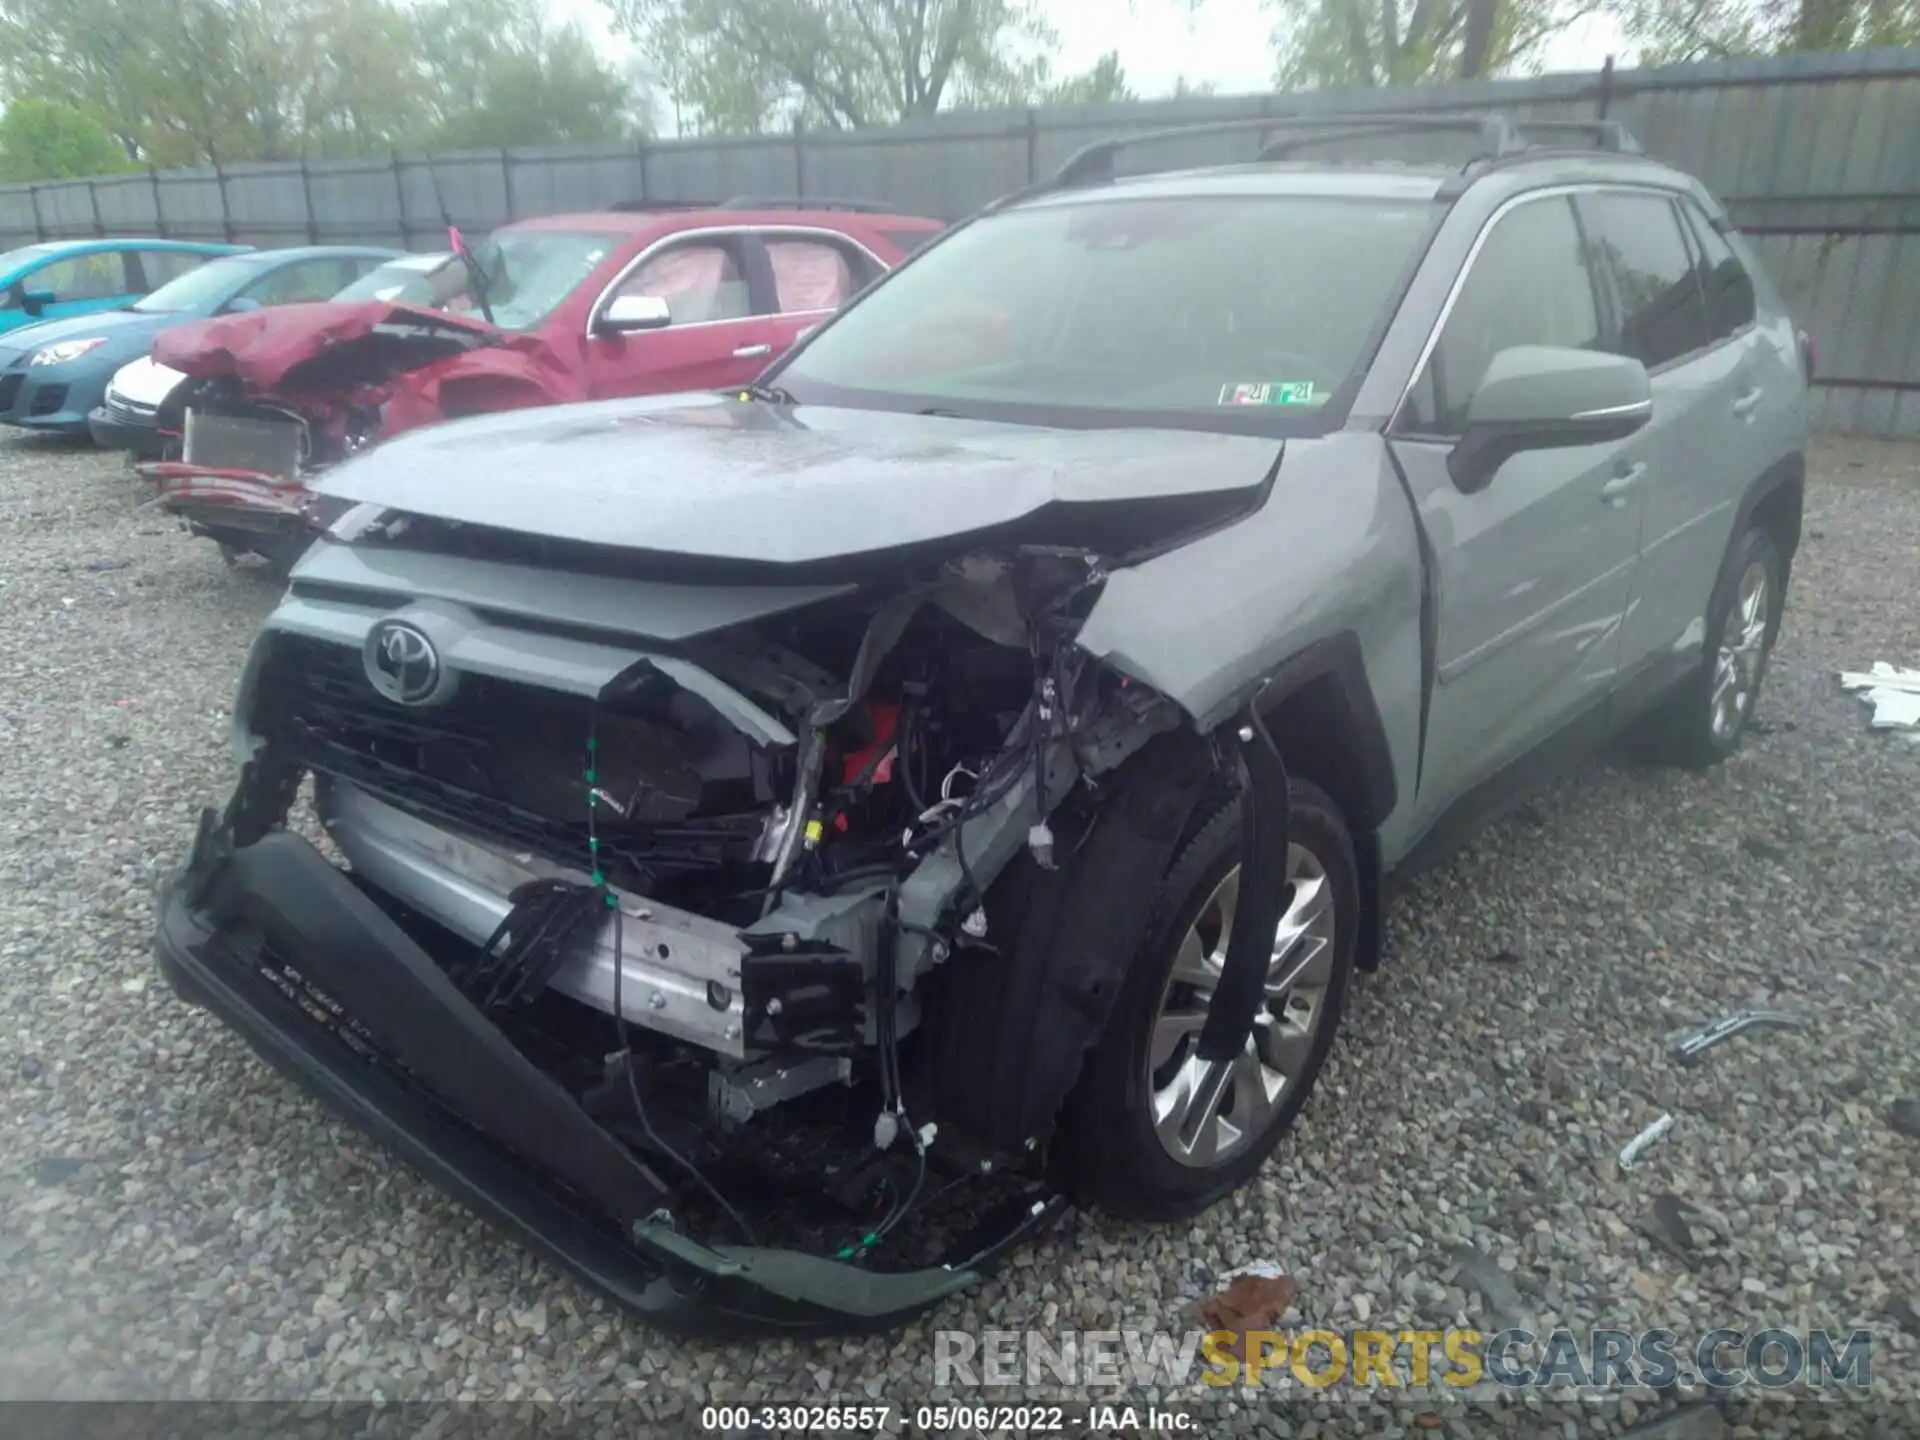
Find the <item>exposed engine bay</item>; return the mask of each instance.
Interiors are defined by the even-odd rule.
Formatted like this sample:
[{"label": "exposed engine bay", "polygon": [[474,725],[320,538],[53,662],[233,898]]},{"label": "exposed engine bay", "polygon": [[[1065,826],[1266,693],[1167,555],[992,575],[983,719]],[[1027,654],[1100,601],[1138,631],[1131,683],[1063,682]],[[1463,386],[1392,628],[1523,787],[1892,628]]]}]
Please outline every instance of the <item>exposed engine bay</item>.
[{"label": "exposed engine bay", "polygon": [[[984,964],[1010,946],[1018,915],[989,894],[1010,865],[1054,873],[1084,844],[1102,808],[1101,778],[1184,720],[1176,706],[1076,650],[1072,637],[1106,579],[1100,559],[1082,550],[1025,546],[952,558],[912,583],[871,587],[691,639],[624,671],[596,694],[568,694],[443,664],[473,615],[425,602],[373,627],[361,649],[285,632],[263,643],[248,724],[264,751],[313,774],[320,818],[356,878],[437,957],[464,994],[698,1207],[716,1203],[744,1235],[765,1227],[770,1195],[829,1211],[881,1238],[937,1189],[1037,1157],[1061,1095],[1037,1097],[1030,1117],[966,1103],[979,1078],[935,1053],[968,1048],[962,1005],[940,999],[947,972]],[[359,543],[423,543],[404,518],[382,520]],[[1078,1057],[1067,1052],[1057,1073],[1070,1082]]]}]

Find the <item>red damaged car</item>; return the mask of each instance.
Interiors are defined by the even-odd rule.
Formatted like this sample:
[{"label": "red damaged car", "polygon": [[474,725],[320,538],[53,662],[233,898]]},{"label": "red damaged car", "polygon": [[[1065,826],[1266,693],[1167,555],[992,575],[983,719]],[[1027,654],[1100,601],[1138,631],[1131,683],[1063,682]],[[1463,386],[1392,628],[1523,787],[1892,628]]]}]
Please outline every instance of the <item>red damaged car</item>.
[{"label": "red damaged car", "polygon": [[231,562],[250,556],[289,565],[328,519],[303,479],[392,434],[438,421],[494,411],[746,384],[809,328],[945,227],[876,206],[744,199],[702,209],[637,206],[513,222],[457,253],[386,301],[287,305],[176,327],[155,340],[153,359],[188,376],[169,396],[159,422],[171,438],[167,459],[141,466],[164,508],[219,545]]}]

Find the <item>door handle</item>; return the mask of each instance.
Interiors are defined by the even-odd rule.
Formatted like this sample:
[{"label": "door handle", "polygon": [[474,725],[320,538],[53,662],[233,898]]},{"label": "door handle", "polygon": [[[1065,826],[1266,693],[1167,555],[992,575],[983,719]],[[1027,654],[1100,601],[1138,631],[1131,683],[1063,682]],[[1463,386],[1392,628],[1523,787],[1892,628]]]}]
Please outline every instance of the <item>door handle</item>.
[{"label": "door handle", "polygon": [[1764,391],[1757,385],[1743,393],[1732,402],[1732,409],[1735,416],[1744,419],[1751,415],[1764,397]]},{"label": "door handle", "polygon": [[772,353],[773,347],[769,344],[763,343],[743,346],[735,349],[732,353],[734,359],[747,359],[763,357]]},{"label": "door handle", "polygon": [[1647,470],[1646,461],[1634,463],[1616,471],[1615,475],[1603,485],[1600,493],[1603,502],[1616,507],[1623,505],[1629,494],[1637,487]]}]

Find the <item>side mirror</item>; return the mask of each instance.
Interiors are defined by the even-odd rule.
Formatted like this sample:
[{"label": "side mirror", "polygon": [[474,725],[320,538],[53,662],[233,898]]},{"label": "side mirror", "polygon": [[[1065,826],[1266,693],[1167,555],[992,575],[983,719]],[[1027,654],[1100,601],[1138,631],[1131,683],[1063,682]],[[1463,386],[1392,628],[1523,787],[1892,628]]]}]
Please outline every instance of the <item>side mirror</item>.
[{"label": "side mirror", "polygon": [[1506,461],[1524,451],[1585,446],[1623,439],[1641,429],[1652,415],[1651,385],[1645,366],[1632,358],[1578,349],[1519,345],[1496,353],[1469,406],[1465,432],[1448,457],[1448,470],[1457,488],[1467,494],[1483,490]]},{"label": "side mirror", "polygon": [[21,302],[22,309],[29,315],[36,316],[42,315],[47,307],[57,303],[57,296],[54,291],[43,289],[29,289],[23,292]]},{"label": "side mirror", "polygon": [[671,324],[670,304],[662,297],[643,295],[623,295],[615,298],[599,313],[594,325],[595,334],[620,335],[664,328]]},{"label": "side mirror", "polygon": [[262,306],[262,302],[256,298],[248,297],[236,297],[228,302],[223,308],[226,313],[235,314],[245,313],[260,310]]}]

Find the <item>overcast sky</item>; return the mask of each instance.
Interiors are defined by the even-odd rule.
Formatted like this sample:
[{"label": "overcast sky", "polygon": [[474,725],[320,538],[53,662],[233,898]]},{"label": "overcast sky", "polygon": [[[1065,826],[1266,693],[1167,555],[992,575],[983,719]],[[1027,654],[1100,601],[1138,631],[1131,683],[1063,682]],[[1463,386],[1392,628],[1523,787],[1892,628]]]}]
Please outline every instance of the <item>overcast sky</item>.
[{"label": "overcast sky", "polygon": [[[1106,51],[1117,49],[1130,86],[1144,97],[1168,94],[1182,76],[1192,82],[1213,82],[1222,94],[1259,92],[1271,88],[1273,15],[1259,0],[1206,0],[1199,15],[1190,17],[1182,0],[1135,0],[1130,11],[1116,0],[1044,0],[1061,41],[1056,60],[1060,74],[1089,69]],[[1567,27],[1549,46],[1544,57],[1547,70],[1597,70],[1611,52],[1624,64],[1628,53],[1614,20],[1592,15]],[[557,14],[577,18],[612,51],[625,53],[628,47],[607,29],[605,8],[595,0],[549,0]]]}]

